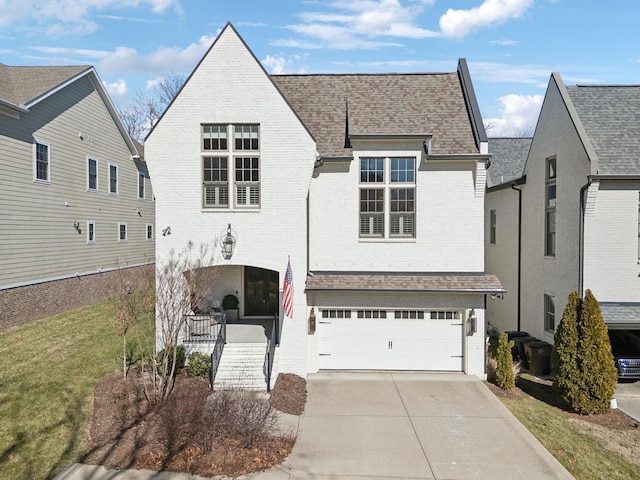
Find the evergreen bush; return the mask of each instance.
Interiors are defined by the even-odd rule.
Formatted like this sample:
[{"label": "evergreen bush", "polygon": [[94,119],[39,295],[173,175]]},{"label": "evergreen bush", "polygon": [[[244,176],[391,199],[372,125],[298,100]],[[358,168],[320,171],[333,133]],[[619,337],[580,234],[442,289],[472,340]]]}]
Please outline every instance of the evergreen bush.
[{"label": "evergreen bush", "polygon": [[554,348],[552,354],[552,376],[554,388],[571,409],[582,414],[592,414],[605,413],[610,410],[610,401],[613,397],[617,380],[617,374],[611,349],[607,326],[604,322],[599,304],[590,290],[586,290],[584,299],[580,300],[576,292],[571,293],[560,324],[554,339]]},{"label": "evergreen bush", "polygon": [[515,377],[513,367],[513,362],[511,350],[514,344],[514,340],[508,340],[508,334],[504,333],[499,336],[497,349],[496,352],[496,384],[504,390],[509,390],[515,387]]},{"label": "evergreen bush", "polygon": [[192,352],[188,357],[188,362],[186,370],[188,377],[201,377],[208,378],[210,370],[211,361],[209,356],[203,353],[199,352]]},{"label": "evergreen bush", "polygon": [[[176,359],[175,370],[174,375],[177,375],[182,368],[184,368],[186,361],[186,353],[184,345],[178,345],[175,349],[176,355]],[[168,347],[168,354],[167,359],[168,367],[169,371],[173,362],[173,357],[174,351],[173,347]],[[164,349],[157,353],[156,358],[158,365],[162,365],[163,358],[165,353]]]}]

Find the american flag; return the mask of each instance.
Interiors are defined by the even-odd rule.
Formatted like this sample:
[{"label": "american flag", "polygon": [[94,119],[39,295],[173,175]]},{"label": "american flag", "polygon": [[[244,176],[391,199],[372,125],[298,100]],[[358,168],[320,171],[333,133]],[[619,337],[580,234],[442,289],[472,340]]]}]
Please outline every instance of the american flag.
[{"label": "american flag", "polygon": [[293,283],[292,272],[289,258],[284,280],[283,289],[283,301],[284,313],[286,317],[293,318]]}]

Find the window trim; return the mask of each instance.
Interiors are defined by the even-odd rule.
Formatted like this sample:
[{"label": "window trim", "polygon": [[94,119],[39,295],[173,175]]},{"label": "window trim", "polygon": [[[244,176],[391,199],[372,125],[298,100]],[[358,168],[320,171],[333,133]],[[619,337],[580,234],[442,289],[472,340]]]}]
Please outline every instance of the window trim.
[{"label": "window trim", "polygon": [[[33,181],[37,183],[49,185],[51,184],[51,147],[50,143],[42,141],[35,137],[33,139]],[[38,145],[46,146],[47,152],[46,179],[38,178]]]},{"label": "window trim", "polygon": [[[417,179],[418,157],[409,155],[386,154],[372,156],[366,155],[358,156],[359,165],[358,206],[358,241],[415,241],[417,234],[416,222],[417,216]],[[375,191],[376,189],[382,191],[382,211],[362,211],[363,202],[379,202],[379,200],[362,199],[363,191]],[[364,234],[362,228],[364,218],[368,217],[370,225],[373,218],[382,216],[382,231],[371,233],[371,229]],[[410,233],[394,232],[394,219],[407,216],[411,216],[411,224]],[[400,190],[413,191],[413,199],[406,199],[395,198]],[[404,203],[413,206],[412,210],[394,210],[394,205]],[[400,168],[403,160],[411,160],[413,169],[409,170]],[[377,163],[382,160],[382,171]],[[366,161],[368,168],[362,170]],[[397,164],[395,170],[393,164]]]},{"label": "window trim", "polygon": [[138,182],[137,195],[139,200],[145,200],[146,196],[145,176],[142,172],[138,172]]},{"label": "window trim", "polygon": [[146,241],[153,241],[154,239],[154,225],[151,223],[147,223],[145,227],[145,231]]},{"label": "window trim", "polygon": [[[556,321],[555,296],[550,294],[545,293],[543,302],[543,311],[544,331],[549,332],[555,332],[556,325]],[[553,311],[550,311],[549,305],[551,306]]]},{"label": "window trim", "polygon": [[[128,232],[127,223],[125,222],[119,222],[118,225],[118,232],[117,236],[118,240],[118,243],[123,243],[127,242],[128,238]],[[124,238],[122,238],[122,227],[124,227]]]},{"label": "window trim", "polygon": [[489,230],[489,243],[492,245],[496,245],[497,229],[497,213],[496,209],[490,209]]},{"label": "window trim", "polygon": [[96,242],[96,222],[93,220],[87,220],[87,234],[86,243],[89,244],[95,244]]},{"label": "window trim", "polygon": [[[98,159],[90,156],[86,156],[87,162],[87,191],[92,192],[99,192],[99,163]],[[92,161],[95,162],[95,188],[92,189],[90,179],[91,181],[90,165]]]},{"label": "window trim", "polygon": [[[119,195],[119,169],[118,164],[110,162],[109,161],[108,166],[109,183],[108,190],[109,195]],[[112,191],[112,167],[115,168],[115,191]]]},{"label": "window trim", "polygon": [[[556,257],[557,219],[557,158],[553,156],[545,159],[545,205],[544,228],[544,254],[548,257]],[[552,200],[550,194],[552,188],[554,195]],[[551,219],[553,219],[553,230],[551,230]],[[551,173],[553,170],[553,176]]]}]

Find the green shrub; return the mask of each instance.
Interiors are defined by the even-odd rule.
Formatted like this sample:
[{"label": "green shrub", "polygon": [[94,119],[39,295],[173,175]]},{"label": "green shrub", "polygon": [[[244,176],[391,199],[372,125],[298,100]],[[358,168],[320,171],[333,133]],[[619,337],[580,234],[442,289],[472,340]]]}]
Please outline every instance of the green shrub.
[{"label": "green shrub", "polygon": [[496,385],[497,385],[504,390],[509,390],[515,387],[515,378],[511,350],[514,344],[514,340],[508,340],[508,335],[504,333],[499,336],[497,349],[496,350],[496,363],[497,361],[495,377],[496,377]]},{"label": "green shrub", "polygon": [[579,413],[586,414],[607,413],[610,409],[610,401],[614,395],[617,378],[617,373],[614,362],[607,328],[598,303],[591,291],[587,289],[584,299],[580,300],[576,292],[572,292],[554,340],[552,375],[554,388],[571,409]]},{"label": "green shrub", "polygon": [[[176,357],[175,370],[174,375],[177,375],[182,368],[184,368],[186,361],[186,353],[184,345],[178,345],[175,349]],[[171,369],[173,362],[174,347],[170,347],[167,351],[167,374]],[[158,365],[159,371],[162,367],[163,359],[165,355],[165,350],[163,349],[157,353],[156,357],[156,361]]]},{"label": "green shrub", "polygon": [[186,370],[189,377],[201,377],[208,378],[210,370],[211,362],[210,357],[204,353],[198,352],[192,352],[188,357],[188,362]]}]

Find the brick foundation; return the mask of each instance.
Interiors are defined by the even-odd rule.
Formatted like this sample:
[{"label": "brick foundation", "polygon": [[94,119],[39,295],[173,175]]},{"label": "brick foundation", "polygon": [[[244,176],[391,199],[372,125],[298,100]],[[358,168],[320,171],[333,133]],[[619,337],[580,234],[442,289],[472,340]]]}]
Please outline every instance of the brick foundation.
[{"label": "brick foundation", "polygon": [[116,270],[60,280],[46,282],[8,289],[0,291],[0,330],[5,330],[11,327],[18,326],[33,320],[53,315],[110,298],[116,294],[118,286],[122,283],[121,275],[134,278],[139,275],[154,275],[154,265],[146,265],[127,269],[122,272]]}]

